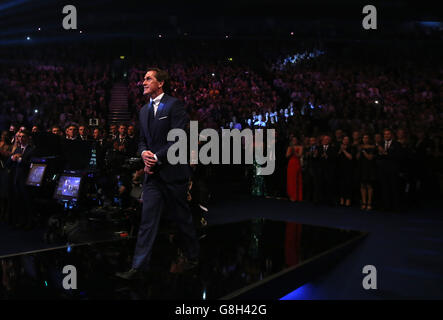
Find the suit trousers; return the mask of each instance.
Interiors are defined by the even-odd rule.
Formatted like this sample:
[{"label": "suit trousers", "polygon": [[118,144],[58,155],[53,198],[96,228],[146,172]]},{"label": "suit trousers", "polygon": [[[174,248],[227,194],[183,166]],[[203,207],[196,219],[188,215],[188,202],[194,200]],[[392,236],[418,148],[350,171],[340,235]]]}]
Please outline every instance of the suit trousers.
[{"label": "suit trousers", "polygon": [[136,269],[147,270],[152,252],[152,248],[158,231],[161,214],[164,209],[168,209],[171,217],[176,223],[179,230],[185,254],[189,259],[197,258],[199,253],[199,244],[193,223],[192,217],[187,200],[187,182],[171,183],[167,183],[154,174],[147,179],[143,186],[143,203],[141,219],[132,267]]}]

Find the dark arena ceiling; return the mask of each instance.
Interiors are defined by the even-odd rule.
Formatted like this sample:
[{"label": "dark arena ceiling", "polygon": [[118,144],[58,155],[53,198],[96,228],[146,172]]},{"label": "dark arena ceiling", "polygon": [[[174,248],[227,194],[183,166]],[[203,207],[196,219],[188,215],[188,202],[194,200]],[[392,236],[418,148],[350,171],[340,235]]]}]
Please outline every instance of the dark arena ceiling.
[{"label": "dark arena ceiling", "polygon": [[170,36],[184,35],[199,36],[219,36],[227,33],[239,36],[269,36],[294,30],[298,35],[318,35],[334,29],[361,32],[362,9],[367,3],[376,6],[381,31],[401,27],[411,22],[424,21],[433,23],[442,21],[441,10],[435,9],[435,2],[427,1],[397,1],[390,0],[378,1],[341,0],[337,1],[301,0],[284,1],[280,0],[266,1],[203,1],[197,0],[179,1],[175,0],[151,1],[135,1],[97,0],[88,1],[32,0],[8,0],[0,2],[0,41],[15,41],[34,34],[40,27],[40,38],[68,35],[62,27],[63,14],[61,9],[66,5],[73,5],[77,8],[78,28],[82,33],[99,37],[123,36],[144,37],[161,33]]}]

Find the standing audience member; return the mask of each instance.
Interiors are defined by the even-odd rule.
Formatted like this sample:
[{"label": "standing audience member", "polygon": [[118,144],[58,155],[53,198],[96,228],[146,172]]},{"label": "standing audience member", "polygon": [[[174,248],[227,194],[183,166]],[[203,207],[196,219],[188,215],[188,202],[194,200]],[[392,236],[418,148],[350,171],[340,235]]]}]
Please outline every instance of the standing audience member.
[{"label": "standing audience member", "polygon": [[324,135],[321,140],[321,144],[319,152],[319,160],[320,186],[322,190],[322,202],[326,204],[333,205],[335,204],[335,178],[336,160],[337,152],[334,148],[330,143],[330,135]]},{"label": "standing audience member", "polygon": [[380,160],[380,169],[382,201],[383,209],[386,210],[393,210],[398,211],[400,207],[399,173],[399,158],[401,154],[401,145],[393,139],[392,131],[389,129],[385,129],[383,133],[384,141],[384,145],[378,145],[378,153]]},{"label": "standing audience member", "polygon": [[413,163],[412,172],[414,184],[413,185],[414,195],[414,199],[417,204],[421,201],[426,200],[428,195],[426,191],[429,187],[430,176],[430,172],[432,153],[432,142],[425,134],[424,130],[420,129],[417,133],[417,139],[414,146],[413,151]]},{"label": "standing audience member", "polygon": [[315,203],[319,203],[321,196],[321,190],[320,186],[321,182],[319,178],[319,149],[316,137],[309,137],[309,145],[306,149],[306,151],[304,154],[305,169],[305,173],[303,177],[304,187],[304,199],[307,201],[311,201]]},{"label": "standing audience member", "polygon": [[9,221],[9,201],[8,199],[10,195],[9,186],[9,179],[8,168],[6,167],[6,163],[10,157],[12,152],[12,144],[11,146],[9,135],[7,131],[2,131],[0,139],[0,221]]},{"label": "standing audience member", "polygon": [[88,128],[86,126],[82,125],[78,127],[79,134],[79,138],[84,141],[90,140],[89,139],[89,135]]},{"label": "standing audience member", "polygon": [[66,139],[69,140],[75,140],[79,139],[78,134],[78,128],[77,126],[72,124],[73,125],[69,125],[66,130]]},{"label": "standing audience member", "polygon": [[301,164],[300,160],[303,154],[303,147],[298,143],[298,139],[295,137],[293,137],[288,148],[287,149],[286,156],[289,160],[287,170],[287,191],[290,201],[295,202],[300,202],[303,200],[302,193],[303,195],[302,188],[303,184],[302,179],[302,171]]},{"label": "standing audience member", "polygon": [[362,144],[359,148],[356,157],[358,159],[359,171],[360,182],[361,188],[361,209],[370,211],[372,208],[373,193],[374,183],[376,179],[376,167],[375,160],[377,150],[375,146],[370,144],[370,139],[368,134],[364,134],[362,140]]},{"label": "standing audience member", "polygon": [[7,167],[11,169],[10,173],[12,181],[12,202],[10,208],[11,217],[16,227],[20,228],[31,229],[32,227],[31,204],[28,192],[25,186],[27,177],[29,170],[30,160],[33,152],[33,148],[30,144],[29,134],[25,131],[20,131],[17,136],[17,140],[12,150],[12,155],[8,158]]},{"label": "standing audience member", "polygon": [[341,206],[351,207],[351,201],[353,181],[353,175],[354,171],[353,164],[354,154],[353,147],[350,143],[350,139],[348,136],[344,136],[339,150],[337,156],[337,166],[338,172],[337,176],[338,184],[339,202]]}]

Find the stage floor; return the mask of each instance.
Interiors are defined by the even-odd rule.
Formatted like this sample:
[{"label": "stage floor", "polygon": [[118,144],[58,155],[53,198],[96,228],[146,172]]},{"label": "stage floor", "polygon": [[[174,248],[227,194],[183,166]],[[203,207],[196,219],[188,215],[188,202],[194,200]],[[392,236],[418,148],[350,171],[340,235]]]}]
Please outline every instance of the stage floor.
[{"label": "stage floor", "polygon": [[[441,214],[442,203],[430,203],[421,208],[410,208],[406,211],[398,213],[381,212],[375,211],[369,213],[361,211],[357,208],[339,208],[262,198],[240,197],[227,201],[219,201],[217,205],[211,206],[208,218],[210,228],[214,228],[214,232],[208,232],[208,238],[202,241],[202,257],[199,272],[203,272],[211,256],[233,236],[236,223],[247,223],[249,230],[254,222],[263,219],[267,221],[279,221],[280,225],[290,222],[302,224],[302,249],[303,241],[318,242],[309,238],[309,229],[314,226],[323,227],[327,230],[356,230],[369,233],[361,244],[326,274],[310,283],[301,291],[296,290],[286,299],[443,299],[443,248],[443,218]],[[98,281],[108,281],[113,289],[96,295],[97,299],[105,292],[110,295],[114,288],[117,292],[109,298],[146,298],[155,296],[166,299],[184,293],[179,289],[175,290],[171,283],[182,283],[188,281],[196,281],[193,297],[201,300],[206,287],[206,299],[212,299],[236,290],[246,283],[231,287],[222,292],[203,286],[200,273],[192,275],[180,276],[169,274],[170,264],[176,253],[166,234],[161,234],[155,250],[167,250],[168,256],[160,254],[153,264],[151,291],[131,296],[131,285],[113,277],[114,271],[123,271],[129,267],[134,245],[134,238],[110,243],[83,245],[84,249],[73,247],[69,254],[64,243],[49,245],[44,243],[42,237],[43,229],[25,232],[11,229],[7,226],[0,224],[0,260],[7,254],[19,254],[13,258],[18,267],[25,260],[39,261],[40,257],[44,257],[45,264],[51,267],[51,255],[60,255],[64,257],[56,267],[62,267],[74,253],[84,251],[88,256],[99,255],[109,249],[112,254],[118,253],[119,257],[116,264],[109,263],[109,268],[98,274]],[[362,268],[366,265],[376,265],[380,278],[378,290],[362,290]],[[65,247],[43,253],[20,255],[24,252],[41,249],[49,249],[58,244]],[[277,248],[283,246],[282,238],[285,234],[279,231],[279,237],[267,241]],[[167,285],[164,293],[160,288],[155,292],[155,279],[163,279]],[[281,263],[284,256],[280,250],[280,257],[271,265],[285,268]],[[42,284],[39,277],[33,277],[37,287]],[[53,273],[60,275],[60,269],[51,269]],[[270,299],[280,299],[284,295],[268,297]],[[217,228],[221,228],[221,236],[217,236]],[[308,256],[301,255],[301,262]],[[87,295],[86,290],[77,292]],[[82,276],[79,271],[79,285]],[[262,271],[261,277],[268,275]],[[89,291],[88,295],[98,291]],[[242,248],[244,256],[247,252]],[[277,272],[278,268],[271,271]]]},{"label": "stage floor", "polygon": [[[9,256],[1,257],[3,283],[0,292],[3,299],[25,298],[30,299],[176,299],[196,300],[218,299],[247,286],[261,281],[281,271],[299,264],[358,236],[361,232],[304,225],[290,222],[256,219],[249,221],[207,227],[206,236],[201,241],[200,265],[196,268],[182,274],[171,273],[172,262],[177,255],[178,247],[170,233],[160,233],[155,243],[150,270],[144,280],[128,281],[117,278],[114,273],[129,269],[135,244],[135,238],[74,245]],[[63,289],[63,268],[68,265],[75,266],[77,278],[77,290],[67,290]],[[269,300],[279,298],[269,296]]]}]

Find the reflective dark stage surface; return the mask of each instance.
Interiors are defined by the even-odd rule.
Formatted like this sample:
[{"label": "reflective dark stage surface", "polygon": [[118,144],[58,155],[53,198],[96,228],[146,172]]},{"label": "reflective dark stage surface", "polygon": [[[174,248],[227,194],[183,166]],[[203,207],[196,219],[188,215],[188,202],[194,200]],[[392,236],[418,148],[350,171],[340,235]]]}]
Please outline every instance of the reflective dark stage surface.
[{"label": "reflective dark stage surface", "polygon": [[[200,263],[196,269],[179,274],[170,272],[174,267],[171,262],[176,258],[178,249],[170,232],[164,231],[157,236],[151,263],[151,269],[144,280],[126,281],[115,277],[115,272],[127,270],[130,266],[135,243],[134,238],[77,245],[32,253],[1,258],[1,276],[0,299],[185,299],[200,300],[221,298],[249,285],[259,282],[267,277],[290,267],[295,266],[322,253],[360,236],[360,232],[327,228],[287,222],[258,219],[246,222],[212,226],[207,228],[205,237],[201,239],[201,248]],[[63,280],[69,273],[63,274],[63,268],[68,265],[75,266],[77,277],[77,290],[67,290],[63,289]],[[275,299],[279,297],[268,297]]]}]

